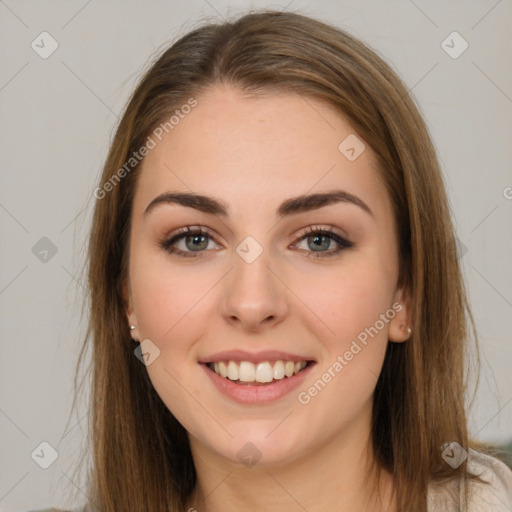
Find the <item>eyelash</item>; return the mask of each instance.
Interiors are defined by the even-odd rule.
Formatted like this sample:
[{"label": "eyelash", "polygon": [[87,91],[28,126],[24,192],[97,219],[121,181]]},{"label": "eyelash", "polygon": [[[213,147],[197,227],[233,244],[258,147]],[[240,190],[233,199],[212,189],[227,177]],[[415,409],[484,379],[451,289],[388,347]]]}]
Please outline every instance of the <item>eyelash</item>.
[{"label": "eyelash", "polygon": [[[178,241],[188,236],[199,235],[207,236],[208,238],[213,239],[209,231],[200,226],[194,227],[187,226],[178,230],[171,238],[160,240],[159,245],[170,254],[174,254],[185,257],[204,257],[199,253],[204,253],[207,251],[198,251],[195,255],[193,251],[183,251],[172,246]],[[345,249],[353,247],[353,243],[347,240],[330,230],[317,226],[312,226],[307,228],[297,238],[298,243],[310,235],[315,234],[327,236],[339,244],[338,248],[329,252],[319,251],[306,251],[308,257],[316,259],[330,257],[337,255]]]}]

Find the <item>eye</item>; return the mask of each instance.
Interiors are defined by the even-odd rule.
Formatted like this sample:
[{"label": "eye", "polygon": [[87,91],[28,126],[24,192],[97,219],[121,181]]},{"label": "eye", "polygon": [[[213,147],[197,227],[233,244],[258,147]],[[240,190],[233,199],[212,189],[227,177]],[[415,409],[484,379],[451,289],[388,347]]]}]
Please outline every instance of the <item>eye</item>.
[{"label": "eye", "polygon": [[[185,257],[201,257],[205,256],[207,251],[209,242],[213,240],[211,233],[206,229],[201,226],[187,226],[178,230],[178,232],[169,238],[164,239],[160,241],[160,246],[169,253]],[[353,247],[353,243],[347,240],[333,231],[331,227],[325,228],[317,226],[313,226],[308,228],[299,235],[299,238],[295,245],[306,242],[307,246],[313,248],[312,252],[305,249],[308,257],[317,258],[335,256],[345,249]],[[332,242],[336,243],[338,247],[329,251],[322,249],[328,249],[332,244]],[[182,243],[182,247],[177,247],[178,243]]]},{"label": "eye", "polygon": [[[191,257],[195,257],[202,256],[201,252],[208,248],[208,242],[211,237],[210,233],[201,226],[195,227],[188,226],[181,229],[173,236],[169,239],[165,239],[160,242],[161,247],[171,254],[177,254],[178,256]],[[176,244],[183,241],[184,243],[181,248],[174,247]]]},{"label": "eye", "polygon": [[[331,227],[326,229],[318,226],[314,226],[307,228],[307,230],[299,235],[300,236],[299,243],[303,241],[307,244],[308,247],[313,247],[313,251],[307,251],[307,257],[318,258],[329,257],[337,255],[345,249],[353,247],[353,243],[347,240],[333,231],[331,231]],[[339,246],[331,251],[325,251],[321,249],[327,249],[331,246],[333,241]]]}]

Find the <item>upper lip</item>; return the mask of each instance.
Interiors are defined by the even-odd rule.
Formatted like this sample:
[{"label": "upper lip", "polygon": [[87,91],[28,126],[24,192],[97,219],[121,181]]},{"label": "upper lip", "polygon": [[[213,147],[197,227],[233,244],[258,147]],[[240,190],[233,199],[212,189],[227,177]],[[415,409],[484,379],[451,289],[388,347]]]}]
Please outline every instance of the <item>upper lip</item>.
[{"label": "upper lip", "polygon": [[314,358],[284,352],[275,350],[269,350],[251,353],[243,350],[232,350],[228,351],[223,351],[200,359],[198,363],[212,363],[224,361],[246,361],[256,363],[267,361],[275,361],[279,360],[296,362],[307,361],[315,361]]}]

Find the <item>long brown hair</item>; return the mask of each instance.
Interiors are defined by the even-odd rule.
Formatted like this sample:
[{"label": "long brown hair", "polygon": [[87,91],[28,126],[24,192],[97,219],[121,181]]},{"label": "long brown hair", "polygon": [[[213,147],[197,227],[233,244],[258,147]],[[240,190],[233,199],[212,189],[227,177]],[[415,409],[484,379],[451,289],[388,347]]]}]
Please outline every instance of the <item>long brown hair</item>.
[{"label": "long brown hair", "polygon": [[457,477],[470,478],[465,462],[454,470],[441,458],[442,446],[452,441],[469,451],[465,401],[469,364],[468,340],[477,338],[462,279],[450,209],[436,153],[422,116],[406,86],[379,55],[347,32],[298,13],[261,10],[228,22],[207,22],[183,36],[152,63],[140,81],[125,110],[112,143],[99,185],[88,249],[89,331],[81,352],[92,342],[91,442],[93,462],[88,492],[92,502],[103,512],[182,511],[196,483],[196,474],[185,429],[178,423],[154,390],[145,368],[133,354],[137,344],[130,339],[121,287],[127,276],[127,255],[131,208],[139,165],[126,166],[132,155],[144,146],[153,130],[192,98],[200,102],[201,92],[215,84],[226,83],[252,94],[286,92],[325,102],[342,114],[377,157],[378,171],[392,200],[399,236],[400,275],[398,284],[409,290],[415,331],[406,343],[389,343],[383,367],[374,392],[372,438],[378,465],[394,474],[399,510],[426,511],[428,483]]}]

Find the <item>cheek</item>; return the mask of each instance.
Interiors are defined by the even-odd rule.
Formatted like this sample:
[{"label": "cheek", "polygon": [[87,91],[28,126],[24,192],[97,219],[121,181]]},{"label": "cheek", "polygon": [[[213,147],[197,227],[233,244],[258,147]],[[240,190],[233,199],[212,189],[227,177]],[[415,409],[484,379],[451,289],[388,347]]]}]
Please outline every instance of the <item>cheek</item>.
[{"label": "cheek", "polygon": [[[310,325],[310,329],[318,334],[323,333],[319,338],[332,347],[340,349],[379,320],[381,314],[386,313],[390,307],[389,301],[392,296],[394,282],[392,273],[383,265],[375,263],[371,264],[361,258],[357,263],[348,262],[337,269],[333,267],[318,273],[314,277],[310,275],[298,274],[294,279],[293,291],[306,307],[306,315],[302,318],[307,318]],[[382,333],[382,337],[387,339],[387,331],[388,323],[383,327],[379,322],[378,326]]]},{"label": "cheek", "polygon": [[206,293],[215,285],[211,272],[203,272],[190,268],[177,271],[168,262],[158,257],[146,257],[141,251],[140,258],[137,254],[132,258],[131,283],[134,306],[141,339],[148,339],[158,347],[159,355],[146,369],[153,386],[170,411],[187,430],[194,432],[197,428],[195,416],[190,414],[190,393],[194,396],[201,394],[194,388],[195,382],[189,377],[196,364],[192,349],[196,341],[204,337]]},{"label": "cheek", "polygon": [[[336,425],[357,415],[371,398],[381,370],[387,347],[389,322],[396,315],[389,302],[393,283],[382,267],[366,265],[359,267],[354,265],[320,280],[315,280],[315,286],[308,288],[307,303],[315,313],[303,317],[309,328],[323,345],[325,350],[318,369],[317,377],[309,388],[300,389],[299,403],[306,404],[304,411],[308,413],[308,421],[311,428],[325,429],[325,413],[330,418],[326,421]],[[306,294],[306,286],[301,293]]]},{"label": "cheek", "polygon": [[137,319],[139,331],[144,337],[154,340],[158,344],[165,344],[167,340],[171,340],[180,329],[189,328],[196,324],[190,320],[197,314],[196,309],[214,283],[212,274],[195,266],[180,268],[170,262],[168,255],[142,251],[134,254],[131,260],[130,275],[134,308]]}]

